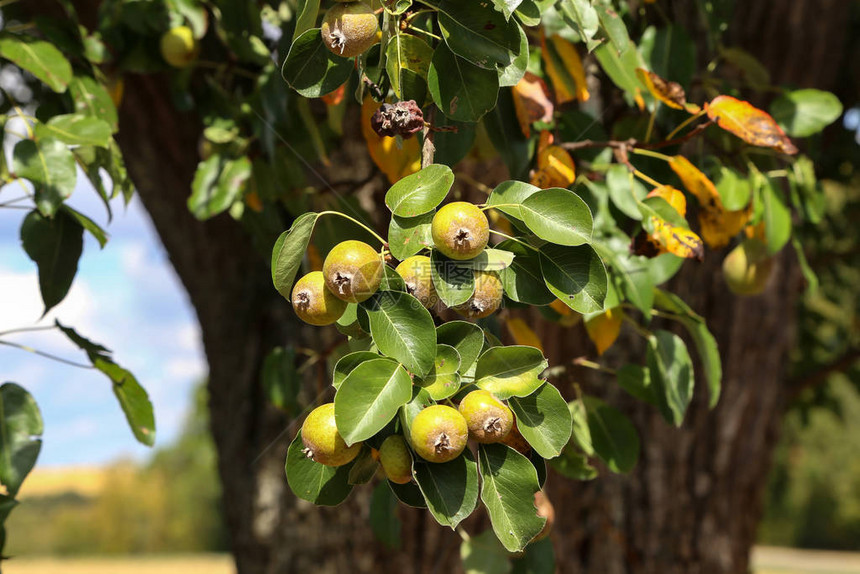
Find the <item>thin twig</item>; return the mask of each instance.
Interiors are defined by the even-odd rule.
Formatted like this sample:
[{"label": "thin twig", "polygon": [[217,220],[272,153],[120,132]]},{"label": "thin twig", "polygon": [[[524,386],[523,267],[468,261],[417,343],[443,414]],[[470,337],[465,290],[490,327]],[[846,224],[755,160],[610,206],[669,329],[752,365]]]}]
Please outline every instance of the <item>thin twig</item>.
[{"label": "thin twig", "polygon": [[0,345],[4,345],[26,351],[62,363],[79,368],[91,370],[96,369],[92,365],[88,365],[72,361],[41,351],[34,349],[34,348],[7,341],[0,340]]},{"label": "thin twig", "polygon": [[709,120],[698,125],[685,135],[669,140],[653,143],[649,143],[641,142],[633,138],[626,140],[610,140],[604,141],[584,140],[576,142],[571,142],[561,143],[560,146],[566,150],[571,151],[575,151],[580,149],[595,148],[632,149],[658,149],[681,144],[700,134],[715,122]]}]

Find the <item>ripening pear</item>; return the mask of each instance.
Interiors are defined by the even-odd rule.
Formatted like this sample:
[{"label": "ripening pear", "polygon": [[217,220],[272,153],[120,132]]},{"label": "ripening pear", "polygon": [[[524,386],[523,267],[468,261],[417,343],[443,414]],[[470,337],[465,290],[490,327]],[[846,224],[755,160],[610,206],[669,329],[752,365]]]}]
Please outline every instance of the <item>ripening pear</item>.
[{"label": "ripening pear", "polygon": [[773,258],[768,254],[766,245],[758,239],[746,239],[731,251],[723,261],[723,277],[730,290],[739,295],[757,295],[763,292],[765,288],[773,267]]},{"label": "ripening pear", "polygon": [[504,290],[501,280],[495,271],[475,271],[475,291],[470,299],[461,305],[455,306],[454,310],[462,315],[471,319],[477,319],[489,316],[499,308],[502,302]]},{"label": "ripening pear", "polygon": [[486,390],[476,390],[467,394],[459,404],[459,410],[467,422],[470,438],[480,443],[494,443],[502,441],[511,430],[515,418],[510,408]]},{"label": "ripening pear", "polygon": [[349,240],[340,243],[333,248],[326,257],[323,264],[323,273],[327,287],[335,296],[347,302],[358,303],[366,300],[376,292],[381,282],[384,271],[384,265],[382,256],[366,243],[354,240]]},{"label": "ripening pear", "polygon": [[434,307],[438,304],[439,298],[432,280],[432,264],[429,257],[420,255],[415,255],[404,260],[397,266],[395,270],[403,279],[406,286],[407,292],[417,298],[425,308],[430,309]]},{"label": "ripening pear", "polygon": [[418,455],[429,462],[440,463],[449,461],[460,455],[466,447],[468,436],[468,428],[465,418],[454,408],[444,405],[432,405],[419,412],[413,420],[410,430],[411,441],[413,448]]},{"label": "ripening pear", "polygon": [[337,5],[328,10],[323,21],[321,29],[322,39],[329,50],[336,55],[349,58],[360,55],[377,42],[378,22],[377,17],[371,7],[363,2],[345,2]]},{"label": "ripening pear", "polygon": [[312,325],[319,326],[329,325],[337,321],[343,314],[347,306],[346,302],[338,298],[326,288],[323,273],[318,270],[307,274],[297,281],[291,293],[291,301],[295,312],[301,320]]},{"label": "ripening pear", "polygon": [[186,26],[179,26],[171,29],[162,35],[160,42],[160,49],[162,56],[167,63],[174,67],[180,68],[189,66],[197,58],[199,47],[191,29]]},{"label": "ripening pear", "polygon": [[347,464],[357,456],[361,448],[360,442],[348,447],[336,428],[334,403],[326,403],[311,411],[303,423],[301,431],[303,443],[305,447],[304,451],[309,458],[323,465],[335,467]]},{"label": "ripening pear", "polygon": [[379,461],[386,476],[390,481],[399,484],[404,484],[412,481],[412,456],[404,438],[400,435],[391,435],[384,440],[379,450]]},{"label": "ripening pear", "polygon": [[453,202],[444,206],[437,211],[431,223],[431,233],[435,248],[450,259],[461,260],[472,259],[482,252],[486,246],[489,238],[489,224],[486,215],[476,205],[466,202]]}]

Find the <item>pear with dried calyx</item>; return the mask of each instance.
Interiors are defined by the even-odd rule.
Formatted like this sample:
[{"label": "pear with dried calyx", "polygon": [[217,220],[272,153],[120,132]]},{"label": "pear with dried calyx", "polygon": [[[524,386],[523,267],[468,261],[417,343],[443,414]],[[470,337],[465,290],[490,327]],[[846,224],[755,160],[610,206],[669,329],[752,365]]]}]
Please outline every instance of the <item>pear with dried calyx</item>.
[{"label": "pear with dried calyx", "polygon": [[323,465],[335,467],[347,464],[357,456],[361,448],[361,442],[348,446],[338,432],[335,421],[334,403],[326,403],[311,411],[303,423],[301,431],[303,443],[305,447],[303,451],[307,457]]},{"label": "pear with dried calyx", "polygon": [[381,254],[377,252],[369,245],[363,242],[355,240],[349,240],[340,243],[331,250],[326,257],[323,264],[323,273],[327,287],[338,298],[351,303],[358,303],[366,300],[376,292],[381,282],[384,272],[384,264]]},{"label": "pear with dried calyx", "polygon": [[513,426],[514,416],[510,408],[486,390],[476,390],[467,394],[459,404],[459,411],[466,420],[469,431],[469,436],[477,442],[486,444],[500,442],[507,436]]},{"label": "pear with dried calyx", "polygon": [[397,266],[395,270],[403,279],[406,286],[407,292],[414,296],[426,309],[431,309],[438,304],[439,298],[432,280],[432,263],[429,257],[420,255],[416,255],[405,259]]},{"label": "pear with dried calyx", "polygon": [[432,405],[419,412],[413,420],[410,429],[411,443],[416,453],[424,459],[430,462],[439,463],[450,461],[460,455],[466,447],[468,436],[468,427],[465,419],[457,409],[444,405]]},{"label": "pear with dried calyx", "polygon": [[328,10],[322,24],[321,33],[324,44],[334,54],[347,58],[357,56],[363,53],[378,41],[377,33],[379,29],[377,17],[372,8],[363,2],[342,2]]},{"label": "pear with dried calyx", "polygon": [[329,325],[337,321],[343,314],[347,306],[347,302],[336,297],[326,286],[322,272],[314,271],[304,276],[296,282],[291,294],[291,300],[294,310],[299,318],[306,323],[317,326]]},{"label": "pear with dried calyx", "polygon": [[498,310],[503,300],[504,288],[500,278],[496,272],[479,270],[474,272],[475,276],[475,290],[472,296],[464,303],[454,307],[455,311],[470,319],[477,319],[486,317]]},{"label": "pear with dried calyx", "polygon": [[435,248],[447,257],[457,260],[463,260],[472,259],[482,252],[488,243],[489,235],[489,224],[486,215],[476,205],[466,202],[453,202],[444,206],[437,211],[431,223],[431,233]]}]

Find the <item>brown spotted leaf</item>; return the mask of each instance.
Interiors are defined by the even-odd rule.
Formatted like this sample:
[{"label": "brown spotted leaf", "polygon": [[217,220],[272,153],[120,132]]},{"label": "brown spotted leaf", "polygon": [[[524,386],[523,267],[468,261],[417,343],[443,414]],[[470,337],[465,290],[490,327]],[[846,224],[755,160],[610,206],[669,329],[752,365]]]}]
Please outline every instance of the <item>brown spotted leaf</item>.
[{"label": "brown spotted leaf", "polygon": [[637,68],[636,73],[638,77],[656,99],[662,102],[669,107],[675,109],[684,109],[691,113],[699,113],[699,107],[694,104],[687,103],[685,91],[678,83],[666,80],[655,73],[643,68]]},{"label": "brown spotted leaf", "polygon": [[715,98],[709,103],[705,103],[705,109],[709,118],[722,128],[753,145],[772,148],[789,155],[797,153],[798,149],[791,141],[768,113],[753,106],[749,103],[730,96],[721,95]]}]

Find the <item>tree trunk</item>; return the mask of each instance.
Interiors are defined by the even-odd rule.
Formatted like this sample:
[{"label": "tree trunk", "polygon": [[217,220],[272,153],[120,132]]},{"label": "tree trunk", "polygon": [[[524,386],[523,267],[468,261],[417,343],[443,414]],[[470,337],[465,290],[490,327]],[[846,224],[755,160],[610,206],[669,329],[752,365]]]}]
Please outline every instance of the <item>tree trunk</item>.
[{"label": "tree trunk", "polygon": [[[197,313],[210,368],[211,425],[218,450],[225,511],[237,564],[242,574],[301,572],[459,572],[459,537],[433,523],[426,513],[402,508],[403,549],[388,551],[374,541],[367,522],[369,489],[358,489],[345,505],[336,509],[318,508],[293,497],[286,484],[283,469],[286,448],[295,431],[285,418],[266,405],[258,381],[261,361],[272,345],[296,343],[309,347],[327,334],[298,327],[287,304],[273,291],[269,271],[239,226],[225,215],[199,224],[185,206],[197,160],[200,121],[172,107],[166,79],[155,76],[128,76],[118,137],[134,182]],[[703,384],[699,384],[682,429],[668,426],[652,407],[631,400],[610,381],[587,373],[575,373],[586,391],[601,395],[630,415],[641,435],[643,456],[631,476],[605,474],[591,483],[572,482],[551,474],[547,488],[558,518],[552,537],[561,572],[745,573],[761,507],[763,488],[786,394],[783,382],[790,347],[798,279],[791,253],[780,258],[765,296],[742,299],[728,294],[719,275],[720,254],[711,253],[703,265],[688,264],[672,287],[706,318],[720,344],[724,367],[723,395],[717,408],[709,412]],[[847,4],[838,0],[765,0],[738,3],[729,39],[762,58],[776,81],[827,88],[835,77],[833,53],[840,54]],[[546,325],[540,329],[552,365],[571,360],[585,349],[583,338],[573,330]],[[641,342],[629,337],[617,345],[611,360],[644,356]],[[693,3],[676,1],[671,5],[680,21],[691,22],[691,35],[699,36],[697,15],[687,13]],[[471,519],[469,528],[487,524],[484,516]]]}]

